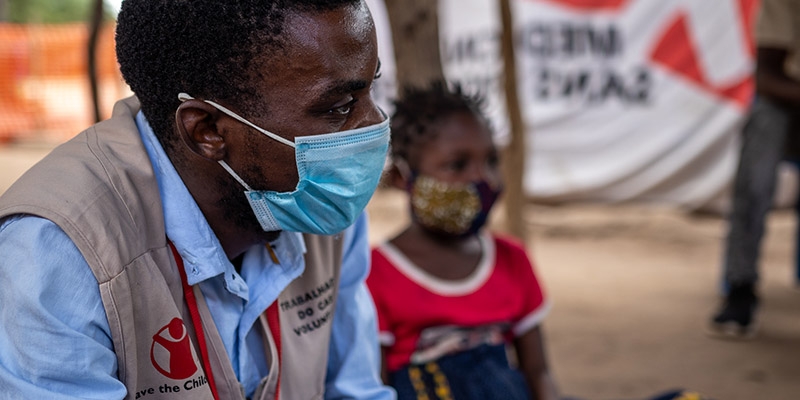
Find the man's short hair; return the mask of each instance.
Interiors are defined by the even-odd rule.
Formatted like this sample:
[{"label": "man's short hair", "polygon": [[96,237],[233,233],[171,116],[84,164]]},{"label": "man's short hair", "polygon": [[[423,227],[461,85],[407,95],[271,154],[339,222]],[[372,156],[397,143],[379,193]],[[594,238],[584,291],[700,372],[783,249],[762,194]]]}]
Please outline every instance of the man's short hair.
[{"label": "man's short hair", "polygon": [[281,55],[285,44],[284,25],[288,14],[294,12],[322,12],[357,3],[362,0],[124,0],[121,7],[116,33],[116,50],[123,77],[141,102],[142,110],[162,145],[169,153],[174,143],[174,113],[179,104],[178,93],[185,92],[200,98],[210,98],[235,104],[243,113],[264,112],[263,108],[255,111],[255,105],[259,103],[255,85],[263,70],[258,66],[271,60],[263,55]]}]

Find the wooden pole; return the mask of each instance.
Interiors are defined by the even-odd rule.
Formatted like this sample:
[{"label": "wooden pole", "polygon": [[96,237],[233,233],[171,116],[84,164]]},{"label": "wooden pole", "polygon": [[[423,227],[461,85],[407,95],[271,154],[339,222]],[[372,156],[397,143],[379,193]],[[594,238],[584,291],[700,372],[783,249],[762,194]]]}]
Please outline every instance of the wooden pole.
[{"label": "wooden pole", "polygon": [[402,90],[406,87],[424,88],[428,86],[432,81],[444,79],[439,46],[438,15],[438,1],[432,0],[384,0],[391,28],[397,73],[397,87],[400,89],[398,95],[402,96]]},{"label": "wooden pole", "polygon": [[92,12],[90,13],[88,41],[87,48],[87,60],[88,76],[90,87],[90,92],[93,104],[93,112],[95,122],[99,122],[102,118],[100,110],[98,87],[97,64],[96,57],[99,32],[102,26],[104,7],[104,0],[95,0],[92,4]]},{"label": "wooden pole", "polygon": [[499,0],[502,27],[501,44],[501,50],[503,62],[503,71],[502,78],[505,95],[505,102],[510,124],[510,140],[503,154],[503,169],[506,183],[504,201],[507,232],[524,241],[528,237],[524,217],[525,195],[523,185],[523,181],[525,170],[525,127],[519,102],[516,77],[517,77],[513,36],[513,21],[510,0]]}]

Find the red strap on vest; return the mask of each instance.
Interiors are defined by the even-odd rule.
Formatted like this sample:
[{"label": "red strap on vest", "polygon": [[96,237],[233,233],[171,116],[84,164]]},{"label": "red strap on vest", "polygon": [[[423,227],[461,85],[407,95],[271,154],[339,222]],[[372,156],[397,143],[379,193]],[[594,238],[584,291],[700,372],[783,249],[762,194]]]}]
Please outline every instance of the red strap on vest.
[{"label": "red strap on vest", "polygon": [[276,394],[275,399],[279,400],[280,396],[280,384],[281,372],[280,368],[281,362],[281,344],[280,325],[278,309],[278,302],[277,300],[265,311],[268,325],[277,349],[277,358],[276,363],[279,367],[278,372],[276,388]]},{"label": "red strap on vest", "polygon": [[202,325],[202,321],[199,312],[196,299],[191,286],[189,286],[182,258],[170,240],[168,243],[171,248],[177,264],[183,287],[184,295],[192,319],[200,349],[204,370],[205,370],[214,399],[218,400],[219,396],[216,387],[209,358],[208,350]]}]

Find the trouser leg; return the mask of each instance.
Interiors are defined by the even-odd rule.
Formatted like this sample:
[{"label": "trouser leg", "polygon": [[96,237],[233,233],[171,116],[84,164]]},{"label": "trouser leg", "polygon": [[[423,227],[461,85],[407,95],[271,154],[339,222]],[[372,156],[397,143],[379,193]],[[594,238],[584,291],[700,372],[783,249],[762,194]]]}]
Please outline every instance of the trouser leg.
[{"label": "trouser leg", "polygon": [[756,283],[758,279],[758,261],[766,217],[772,205],[776,182],[777,167],[782,158],[790,119],[788,114],[778,106],[764,99],[757,99],[753,105],[743,131],[743,139],[740,158],[735,178],[732,211],[728,218],[729,228],[725,246],[724,278],[728,287]]}]

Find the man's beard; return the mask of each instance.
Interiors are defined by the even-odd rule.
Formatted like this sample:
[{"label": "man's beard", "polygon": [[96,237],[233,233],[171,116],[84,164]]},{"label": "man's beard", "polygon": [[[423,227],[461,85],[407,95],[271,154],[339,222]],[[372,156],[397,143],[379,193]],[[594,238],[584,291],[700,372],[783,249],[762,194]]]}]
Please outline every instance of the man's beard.
[{"label": "man's beard", "polygon": [[[278,236],[280,231],[265,232],[258,221],[247,199],[243,189],[239,183],[229,177],[220,177],[217,184],[223,194],[218,201],[218,205],[223,211],[223,218],[229,223],[235,226],[240,230],[252,233],[262,238],[265,242],[275,240]],[[251,176],[254,174],[245,174]]]}]

